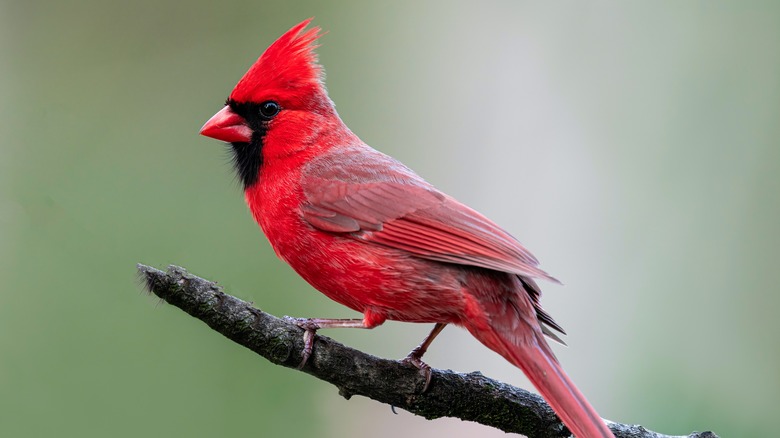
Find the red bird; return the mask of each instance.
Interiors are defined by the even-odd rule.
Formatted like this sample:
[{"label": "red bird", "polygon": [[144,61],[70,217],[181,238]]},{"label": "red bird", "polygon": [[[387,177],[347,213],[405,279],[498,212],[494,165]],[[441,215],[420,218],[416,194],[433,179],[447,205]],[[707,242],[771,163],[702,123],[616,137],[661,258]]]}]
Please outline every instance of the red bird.
[{"label": "red bird", "polygon": [[362,319],[348,320],[316,319],[298,321],[307,330],[305,358],[310,354],[314,331],[319,328],[346,327],[374,328],[387,320],[437,324],[432,332],[406,359],[430,373],[420,359],[432,340],[448,323],[464,327],[481,342],[522,370],[577,438],[614,437],[609,429],[562,369],[543,335],[558,339],[553,331],[564,332],[539,304],[541,292],[534,279],[555,280],[539,268],[537,259],[508,233],[482,215],[440,191],[398,161],[366,145],[342,122],[325,90],[322,71],[314,51],[320,28],[305,30],[310,18],[287,31],[260,56],[232,91],[225,106],[204,125],[200,134],[231,143],[235,168],[243,184],[247,204],[278,256],[314,287],[335,301],[364,314]]}]

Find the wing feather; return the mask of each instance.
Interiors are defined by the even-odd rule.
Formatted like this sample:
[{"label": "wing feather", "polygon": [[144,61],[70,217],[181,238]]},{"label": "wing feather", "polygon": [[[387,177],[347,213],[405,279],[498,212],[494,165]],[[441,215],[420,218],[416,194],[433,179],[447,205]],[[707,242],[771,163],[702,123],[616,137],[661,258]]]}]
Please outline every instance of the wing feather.
[{"label": "wing feather", "polygon": [[342,233],[356,239],[383,245],[405,251],[419,257],[437,261],[481,267],[520,275],[557,281],[539,268],[537,259],[513,237],[484,216],[437,190],[399,162],[364,145],[356,145],[329,153],[311,161],[304,170],[302,180],[307,203],[302,208],[303,218],[313,227],[330,233]]}]

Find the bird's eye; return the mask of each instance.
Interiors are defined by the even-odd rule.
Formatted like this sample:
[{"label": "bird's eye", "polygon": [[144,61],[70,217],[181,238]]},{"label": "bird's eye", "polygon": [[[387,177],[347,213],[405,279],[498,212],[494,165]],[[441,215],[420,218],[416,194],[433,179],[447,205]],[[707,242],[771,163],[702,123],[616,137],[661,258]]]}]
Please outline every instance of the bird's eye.
[{"label": "bird's eye", "polygon": [[269,120],[275,116],[280,112],[280,108],[279,104],[273,101],[266,101],[260,104],[260,114],[264,119]]}]

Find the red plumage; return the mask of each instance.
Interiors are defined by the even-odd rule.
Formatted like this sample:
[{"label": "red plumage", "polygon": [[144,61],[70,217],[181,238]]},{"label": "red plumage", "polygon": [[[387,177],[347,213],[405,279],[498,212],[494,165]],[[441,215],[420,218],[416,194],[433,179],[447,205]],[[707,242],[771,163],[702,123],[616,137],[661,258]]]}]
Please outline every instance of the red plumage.
[{"label": "red plumage", "polygon": [[573,433],[580,437],[611,437],[612,433],[565,374],[543,336],[562,330],[539,305],[540,291],[533,278],[555,280],[539,268],[536,258],[509,234],[487,218],[438,190],[398,161],[367,146],[343,124],[325,90],[314,50],[319,28],[303,31],[310,19],[298,24],[272,44],[237,84],[228,101],[228,105],[204,125],[202,134],[232,143],[237,168],[244,183],[246,202],[277,254],[313,286],[332,299],[365,315],[361,325],[371,328],[388,319],[411,322],[455,324],[465,327],[480,341],[523,370]]},{"label": "red plumage", "polygon": [[322,69],[317,63],[317,57],[314,49],[318,46],[314,44],[319,36],[320,28],[315,27],[301,33],[304,28],[310,23],[312,19],[308,19],[295,26],[274,42],[249,69],[238,83],[232,92],[229,98],[239,101],[249,101],[258,96],[268,97],[268,90],[274,90],[281,93],[288,98],[298,98],[297,103],[305,103],[308,95],[322,88]]}]

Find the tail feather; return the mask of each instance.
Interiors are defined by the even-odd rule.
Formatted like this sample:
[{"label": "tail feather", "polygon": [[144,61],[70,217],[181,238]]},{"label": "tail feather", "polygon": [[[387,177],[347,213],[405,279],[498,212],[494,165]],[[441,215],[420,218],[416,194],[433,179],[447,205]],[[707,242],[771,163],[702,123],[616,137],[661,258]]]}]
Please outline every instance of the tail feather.
[{"label": "tail feather", "polygon": [[513,335],[506,336],[492,326],[487,329],[467,326],[470,332],[487,346],[500,354],[517,367],[521,369],[573,434],[578,438],[615,438],[612,433],[598,414],[565,373],[557,361],[540,333],[535,336],[536,342],[518,342]]}]

